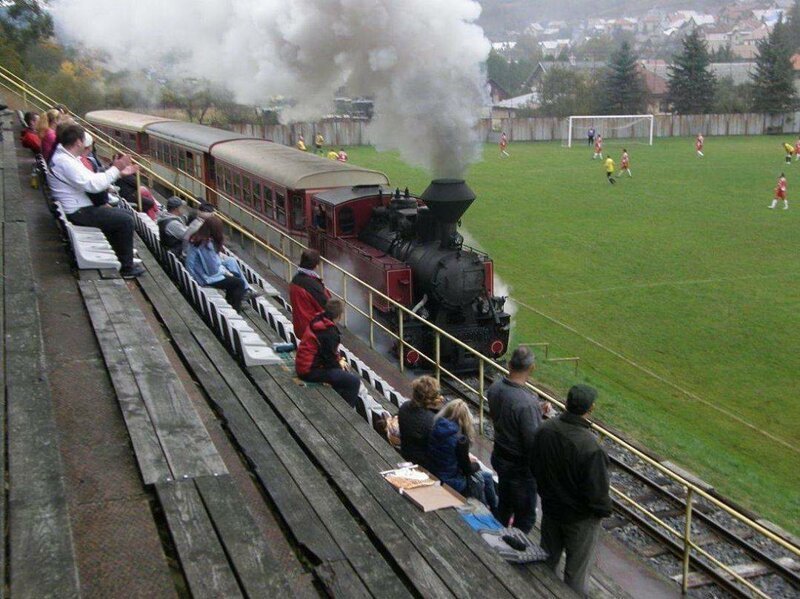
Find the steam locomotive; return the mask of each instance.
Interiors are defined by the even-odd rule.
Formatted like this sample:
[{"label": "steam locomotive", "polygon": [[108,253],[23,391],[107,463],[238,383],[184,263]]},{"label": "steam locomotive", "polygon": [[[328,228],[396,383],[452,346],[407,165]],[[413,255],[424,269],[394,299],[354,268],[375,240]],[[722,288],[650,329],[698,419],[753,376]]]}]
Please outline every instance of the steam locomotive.
[{"label": "steam locomotive", "polygon": [[[504,354],[508,343],[510,316],[503,310],[504,298],[493,295],[493,264],[487,255],[465,246],[456,224],[476,197],[462,180],[444,179],[434,180],[420,197],[389,188],[386,174],[335,161],[264,140],[196,124],[122,111],[94,111],[85,118],[122,145],[147,157],[153,170],[190,194],[216,204],[218,209],[269,244],[289,252],[295,263],[299,260],[299,249],[281,239],[276,229],[319,250],[322,255],[479,352],[496,358]],[[435,357],[435,337],[430,328],[411,316],[400,320],[396,309],[375,295],[373,305],[376,317],[397,332],[402,325],[403,340],[426,355]],[[442,338],[439,350],[443,366],[457,373],[476,369],[476,360],[460,347]],[[425,361],[415,349],[405,346],[403,358],[408,366],[425,366]],[[307,138],[313,138],[314,131],[304,131]]]},{"label": "steam locomotive", "polygon": [[[330,259],[343,260],[348,258],[356,273],[367,281],[384,288],[389,296],[412,309],[414,313],[484,354],[499,358],[505,351],[509,340],[510,315],[504,311],[505,298],[493,295],[493,264],[488,256],[464,245],[464,240],[457,230],[459,220],[475,199],[475,195],[462,179],[438,179],[433,181],[419,198],[412,197],[407,189],[402,196],[399,189],[387,194],[382,187],[361,186],[318,193],[312,199],[317,215],[325,215],[325,221],[309,242]],[[405,350],[405,363],[410,366],[425,365],[417,349],[427,356],[435,357],[435,334],[415,317],[405,317],[403,324],[403,339],[413,347]],[[476,370],[478,362],[471,353],[444,338],[440,338],[439,356],[447,368],[459,372]],[[388,325],[399,329],[396,313],[387,306],[378,305]]]}]

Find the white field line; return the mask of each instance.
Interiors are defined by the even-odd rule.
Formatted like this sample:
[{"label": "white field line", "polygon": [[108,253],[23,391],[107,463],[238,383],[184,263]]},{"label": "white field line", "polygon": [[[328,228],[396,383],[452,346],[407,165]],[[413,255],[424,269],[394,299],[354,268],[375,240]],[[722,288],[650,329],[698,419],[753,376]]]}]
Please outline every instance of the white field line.
[{"label": "white field line", "polygon": [[646,367],[625,356],[619,352],[596,340],[581,333],[573,327],[517,299],[512,299],[517,305],[529,310],[580,337],[588,342],[620,359],[640,371],[654,378],[690,398],[720,413],[742,425],[780,444],[795,453],[800,453],[800,449],[789,442],[769,432],[757,427],[750,422],[710,401],[704,399],[690,391],[665,378]]}]

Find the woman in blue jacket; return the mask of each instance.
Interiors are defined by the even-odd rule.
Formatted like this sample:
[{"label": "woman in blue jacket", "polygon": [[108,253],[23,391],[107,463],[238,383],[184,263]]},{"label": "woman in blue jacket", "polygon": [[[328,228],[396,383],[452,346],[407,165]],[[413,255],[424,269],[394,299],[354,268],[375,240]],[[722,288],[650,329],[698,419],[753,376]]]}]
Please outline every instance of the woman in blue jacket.
[{"label": "woman in blue jacket", "polygon": [[191,276],[202,286],[214,287],[225,291],[227,301],[237,312],[241,311],[243,299],[247,290],[247,283],[242,279],[232,274],[224,268],[218,253],[224,248],[224,233],[222,220],[216,214],[207,218],[198,231],[191,237],[187,248],[185,265]]},{"label": "woman in blue jacket", "polygon": [[490,472],[482,471],[477,461],[470,454],[470,445],[474,430],[474,423],[467,404],[462,399],[456,399],[446,404],[437,414],[428,442],[428,455],[427,462],[429,470],[444,483],[465,496],[477,498],[493,511],[497,508],[497,498],[494,480]]}]

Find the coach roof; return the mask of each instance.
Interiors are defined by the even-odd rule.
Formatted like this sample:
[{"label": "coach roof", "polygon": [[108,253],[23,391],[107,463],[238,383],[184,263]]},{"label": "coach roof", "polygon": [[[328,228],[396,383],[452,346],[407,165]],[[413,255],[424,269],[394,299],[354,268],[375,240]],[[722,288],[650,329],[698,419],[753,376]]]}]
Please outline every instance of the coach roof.
[{"label": "coach roof", "polygon": [[216,144],[232,140],[247,139],[247,136],[198,124],[179,121],[158,122],[146,127],[146,132],[153,137],[206,153]]},{"label": "coach roof", "polygon": [[145,127],[151,124],[171,121],[171,119],[156,116],[117,110],[100,110],[90,112],[86,114],[86,120],[92,123],[116,128],[122,130],[139,132],[143,131]]},{"label": "coach roof", "polygon": [[316,189],[362,185],[388,185],[388,178],[383,173],[328,159],[279,144],[261,140],[250,139],[231,142],[213,148],[211,153],[216,158],[257,176],[289,189]]}]

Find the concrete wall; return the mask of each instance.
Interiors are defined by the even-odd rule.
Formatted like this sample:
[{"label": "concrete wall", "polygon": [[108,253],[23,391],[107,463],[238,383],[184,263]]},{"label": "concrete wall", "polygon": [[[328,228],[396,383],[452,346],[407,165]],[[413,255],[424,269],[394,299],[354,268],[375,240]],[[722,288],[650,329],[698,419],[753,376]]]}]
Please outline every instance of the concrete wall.
[{"label": "concrete wall", "polygon": [[[775,115],[753,114],[677,115],[657,115],[654,120],[654,137],[693,136],[701,132],[706,136],[745,135],[759,135],[771,132],[776,133],[791,134],[800,132],[800,112]],[[293,145],[301,134],[305,137],[306,144],[311,148],[315,134],[319,131],[324,135],[326,146],[352,146],[373,144],[368,123],[364,121],[324,121],[326,122],[268,126],[234,125],[236,131],[288,145]],[[552,117],[497,119],[482,119],[477,126],[480,138],[487,142],[497,142],[500,131],[506,131],[512,141],[542,141],[565,140],[568,132],[567,119]],[[630,120],[611,120],[597,120],[594,126],[606,139],[629,138],[648,138],[649,121],[645,119],[632,125]],[[573,138],[582,142],[590,121],[577,122]]]}]

